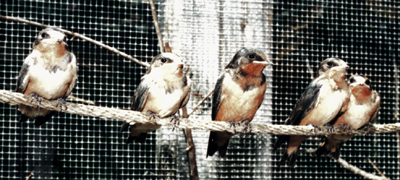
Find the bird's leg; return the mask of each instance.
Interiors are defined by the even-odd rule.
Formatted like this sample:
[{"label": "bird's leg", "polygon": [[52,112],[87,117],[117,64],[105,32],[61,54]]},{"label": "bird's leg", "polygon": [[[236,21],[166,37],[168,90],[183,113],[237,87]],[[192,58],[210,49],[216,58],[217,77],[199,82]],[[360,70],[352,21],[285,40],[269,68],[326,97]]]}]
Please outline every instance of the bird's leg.
[{"label": "bird's leg", "polygon": [[57,101],[56,107],[60,106],[59,107],[61,112],[62,111],[62,107],[64,106],[66,111],[67,109],[67,107],[66,102],[64,98],[58,98]]},{"label": "bird's leg", "polygon": [[226,122],[230,123],[230,127],[232,127],[233,125],[234,134],[236,134],[236,121],[232,120],[227,120]]},{"label": "bird's leg", "polygon": [[251,127],[250,122],[252,121],[245,119],[247,120],[242,121],[244,124],[245,125],[244,132],[249,133],[251,133]]},{"label": "bird's leg", "polygon": [[370,133],[371,127],[371,123],[369,123],[362,127],[364,130],[364,135],[363,133],[364,136],[369,133]]},{"label": "bird's leg", "polygon": [[326,127],[330,137],[330,134],[331,136],[334,130],[334,126],[332,124],[328,123],[324,126]]},{"label": "bird's leg", "polygon": [[174,114],[171,118],[171,121],[169,122],[173,122],[173,127],[172,131],[174,131],[177,126],[179,125],[180,121],[179,117],[175,115]]},{"label": "bird's leg", "polygon": [[350,133],[351,127],[351,126],[345,123],[341,123],[337,125],[341,126],[344,130],[344,133],[345,131],[348,135]]},{"label": "bird's leg", "polygon": [[306,125],[309,126],[310,126],[314,128],[313,131],[314,136],[316,132],[316,129],[320,130],[320,127],[316,125],[310,123]]},{"label": "bird's leg", "polygon": [[35,98],[36,102],[37,100],[37,107],[40,108],[41,98],[38,94],[34,93],[32,93],[31,96],[31,104]]},{"label": "bird's leg", "polygon": [[151,111],[147,111],[147,113],[150,117],[150,120],[153,120],[154,124],[157,125],[156,118],[160,118],[160,116],[158,114]]}]

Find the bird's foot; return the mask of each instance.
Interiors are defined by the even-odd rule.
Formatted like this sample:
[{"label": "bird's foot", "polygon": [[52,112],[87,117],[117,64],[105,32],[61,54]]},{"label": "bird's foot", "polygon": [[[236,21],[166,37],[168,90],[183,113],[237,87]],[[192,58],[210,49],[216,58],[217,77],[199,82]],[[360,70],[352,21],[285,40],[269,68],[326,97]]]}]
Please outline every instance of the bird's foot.
[{"label": "bird's foot", "polygon": [[333,134],[332,133],[334,132],[334,126],[332,124],[328,123],[325,125],[325,127],[327,130],[329,134],[329,136]]},{"label": "bird's foot", "polygon": [[56,107],[60,106],[59,107],[61,113],[62,109],[63,105],[64,106],[66,111],[68,109],[66,103],[65,99],[61,98],[58,98],[57,101]]},{"label": "bird's foot", "polygon": [[147,113],[150,117],[150,120],[153,120],[154,124],[157,125],[156,118],[160,118],[160,116],[158,114],[151,111],[147,111]]},{"label": "bird's foot", "polygon": [[369,133],[370,133],[371,129],[371,123],[366,124],[365,126],[363,126],[364,132],[363,136],[364,134],[364,136]]},{"label": "bird's foot", "polygon": [[309,126],[313,127],[313,133],[315,136],[317,128],[318,130],[322,130],[321,129],[319,126],[318,126],[310,123],[306,125]]},{"label": "bird's foot", "polygon": [[252,121],[245,119],[247,120],[241,121],[244,123],[245,127],[244,128],[244,132],[249,133],[251,133],[251,126],[250,122]]},{"label": "bird's foot", "polygon": [[174,131],[177,126],[179,125],[180,121],[179,117],[175,115],[174,114],[171,118],[171,121],[169,122],[173,122],[173,127],[172,131]]},{"label": "bird's foot", "polygon": [[32,103],[34,99],[35,99],[37,103],[37,107],[40,108],[41,101],[41,97],[37,94],[36,93],[32,93],[31,96],[31,101],[30,102]]},{"label": "bird's foot", "polygon": [[345,133],[346,131],[347,135],[348,133],[349,135],[352,128],[351,126],[345,123],[339,123],[341,124],[337,124],[342,127]]},{"label": "bird's foot", "polygon": [[236,133],[236,121],[232,120],[227,120],[226,123],[227,121],[230,125],[230,127],[233,127],[234,133],[235,135]]}]

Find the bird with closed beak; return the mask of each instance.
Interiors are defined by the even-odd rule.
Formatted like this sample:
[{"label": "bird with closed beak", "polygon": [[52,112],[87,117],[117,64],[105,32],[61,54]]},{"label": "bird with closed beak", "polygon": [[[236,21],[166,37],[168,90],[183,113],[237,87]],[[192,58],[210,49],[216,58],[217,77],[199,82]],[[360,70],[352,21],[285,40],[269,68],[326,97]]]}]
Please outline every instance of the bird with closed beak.
[{"label": "bird with closed beak", "polygon": [[[171,116],[175,123],[180,120],[175,115],[178,110],[187,104],[190,96],[191,84],[191,80],[183,73],[183,61],[181,57],[173,53],[163,53],[152,58],[151,64],[146,74],[142,78],[140,83],[134,93],[131,103],[131,110],[143,112],[149,114],[151,119],[157,117],[162,118]],[[130,134],[126,142],[131,144],[134,140],[139,143],[145,143],[147,133],[159,128],[160,126],[155,123],[137,123],[131,124],[124,122],[120,131],[126,131],[130,125]]]},{"label": "bird with closed beak", "polygon": [[[236,52],[236,53],[231,61],[225,68],[224,72],[217,81],[212,98],[212,121],[223,121],[228,122],[235,127],[235,123],[244,122],[246,129],[251,131],[250,123],[254,117],[258,109],[261,105],[264,99],[264,95],[267,87],[266,77],[263,72],[265,67],[273,63],[267,59],[267,55],[262,51],[257,49],[243,48]],[[218,151],[220,157],[225,157],[229,141],[234,134],[226,132],[217,132],[211,131],[210,133],[208,145],[207,156],[212,156]]]},{"label": "bird with closed beak", "polygon": [[21,113],[20,122],[26,121],[28,119],[35,119],[35,124],[40,125],[49,120],[53,116],[54,111],[39,108],[42,97],[49,100],[57,100],[61,112],[63,106],[65,106],[65,101],[75,86],[77,78],[77,71],[78,69],[75,55],[68,51],[66,41],[65,43],[66,35],[58,30],[53,28],[46,28],[39,33],[33,44],[33,51],[28,55],[24,61],[18,77],[16,91],[24,94],[31,95],[32,101],[37,100],[37,107],[33,107],[20,104],[18,109]]},{"label": "bird with closed beak", "polygon": [[[380,104],[380,96],[377,92],[372,89],[372,85],[371,80],[364,76],[358,75],[352,75],[348,81],[351,93],[350,100],[346,112],[339,116],[333,125],[336,126],[342,126],[347,131],[351,129],[358,129],[364,127],[368,132],[370,122],[374,120],[377,116]],[[321,144],[319,148],[314,152],[317,156],[330,154],[336,159],[338,159],[340,155],[340,149],[344,143],[354,137],[354,134],[340,135],[334,135],[330,136],[326,138],[325,142]]]},{"label": "bird with closed beak", "polygon": [[[313,80],[303,93],[295,105],[288,119],[286,120],[285,125],[308,125],[317,126],[326,125],[332,121],[337,116],[346,110],[350,95],[349,89],[345,79],[346,72],[349,67],[345,61],[337,58],[329,58],[321,62],[319,69],[319,76]],[[281,160],[280,165],[286,162],[289,166],[294,167],[298,153],[298,150],[302,142],[310,136],[300,135],[280,135],[274,145],[273,150],[276,151],[278,147],[280,147],[283,142],[287,142],[288,146]]]}]

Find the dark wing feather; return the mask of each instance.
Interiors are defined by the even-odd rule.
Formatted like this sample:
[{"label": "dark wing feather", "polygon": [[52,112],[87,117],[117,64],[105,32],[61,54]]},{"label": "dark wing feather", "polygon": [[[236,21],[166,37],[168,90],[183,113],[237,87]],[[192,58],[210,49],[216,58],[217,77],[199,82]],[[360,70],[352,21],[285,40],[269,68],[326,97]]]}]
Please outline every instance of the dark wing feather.
[{"label": "dark wing feather", "polygon": [[299,100],[297,102],[288,119],[285,123],[287,125],[296,125],[300,124],[301,120],[306,117],[309,112],[314,108],[318,99],[320,90],[322,86],[322,84],[317,81],[318,82],[312,82],[306,89],[303,93]]},{"label": "dark wing feather", "polygon": [[149,90],[148,86],[149,82],[144,78],[138,86],[136,90],[135,91],[134,95],[132,99],[131,106],[131,110],[140,111],[142,111],[147,100]]},{"label": "dark wing feather", "polygon": [[[309,112],[314,108],[318,99],[320,90],[322,86],[320,82],[321,79],[317,80],[314,80],[306,89],[303,93],[299,100],[297,102],[288,119],[286,120],[285,125],[298,125],[304,117],[306,117]],[[281,144],[289,139],[289,135],[280,135],[277,140],[273,146],[273,151],[276,151],[281,145]]]},{"label": "dark wing feather", "polygon": [[[63,98],[66,99],[71,93],[76,84],[77,78],[77,71],[76,71],[73,76],[73,78]],[[76,58],[74,54],[69,52],[64,58],[63,60],[67,62],[67,63],[76,62]]]},{"label": "dark wing feather", "polygon": [[220,105],[221,101],[222,93],[222,83],[225,77],[225,74],[222,74],[220,78],[218,79],[214,89],[214,92],[212,96],[212,120],[214,121],[216,117],[219,110]]},{"label": "dark wing feather", "polygon": [[27,83],[24,84],[23,82],[27,75],[27,73],[29,69],[29,65],[25,63],[24,63],[19,73],[18,79],[17,82],[17,86],[15,90],[17,92],[19,92],[24,93],[26,89],[27,85]]},{"label": "dark wing feather", "polygon": [[[145,76],[135,91],[134,95],[131,100],[131,110],[138,111],[142,111],[147,100],[148,94],[148,80],[147,82]],[[121,127],[120,132],[128,130],[129,124],[125,122],[124,122]]]},{"label": "dark wing feather", "polygon": [[[190,84],[186,84],[186,86],[189,86],[189,90],[181,102],[180,107],[181,108],[186,106],[189,100],[190,96],[191,88]],[[188,78],[186,76],[185,75],[184,79]]]}]

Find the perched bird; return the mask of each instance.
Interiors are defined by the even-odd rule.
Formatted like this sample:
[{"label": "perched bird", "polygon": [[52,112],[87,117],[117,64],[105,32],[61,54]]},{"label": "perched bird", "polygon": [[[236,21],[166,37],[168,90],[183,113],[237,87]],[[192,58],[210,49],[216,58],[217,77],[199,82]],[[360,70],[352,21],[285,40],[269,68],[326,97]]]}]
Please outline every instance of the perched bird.
[{"label": "perched bird", "polygon": [[68,51],[66,42],[65,44],[66,35],[58,30],[51,28],[46,28],[39,33],[33,44],[33,50],[24,61],[18,77],[16,91],[25,94],[31,95],[32,99],[36,99],[38,107],[35,107],[20,105],[18,109],[21,113],[20,122],[26,121],[28,118],[35,119],[35,125],[40,125],[49,120],[54,113],[54,111],[44,109],[40,109],[40,104],[41,98],[52,100],[57,99],[61,112],[63,104],[65,107],[65,100],[71,92],[75,85],[77,78],[77,72],[78,68],[76,64],[76,58],[74,54]]},{"label": "perched bird", "polygon": [[[176,116],[173,116],[180,108],[186,106],[188,101],[191,88],[191,81],[183,72],[183,63],[182,58],[175,54],[171,53],[163,53],[152,58],[151,65],[146,73],[142,78],[135,92],[131,102],[131,109],[137,111],[149,113],[152,117],[157,116],[161,118],[172,116],[174,120],[178,120]],[[126,143],[131,143],[135,140],[140,143],[144,143],[146,138],[147,133],[159,128],[157,124],[150,123],[142,124],[137,123],[130,126],[130,135]],[[120,131],[128,130],[129,124],[124,122]]]},{"label": "perched bird", "polygon": [[[345,79],[346,70],[349,66],[343,60],[334,58],[329,58],[321,62],[319,70],[319,76],[315,79],[312,82],[306,89],[294,107],[288,119],[286,120],[285,125],[311,125],[316,126],[325,125],[332,121],[339,113],[342,113],[346,110],[350,95],[349,89]],[[281,165],[287,160],[289,166],[294,166],[298,153],[298,149],[301,143],[310,136],[306,136],[294,135],[292,136],[283,135],[279,136],[277,141],[274,145],[274,152],[283,142],[288,141],[288,147],[281,160]]]},{"label": "perched bird", "polygon": [[[231,61],[225,68],[224,72],[217,81],[212,98],[212,120],[217,121],[226,121],[234,125],[235,122],[244,122],[246,125],[246,130],[250,123],[263,100],[267,85],[266,81],[266,77],[263,73],[264,68],[271,63],[267,58],[266,54],[260,50],[243,48],[236,53]],[[211,131],[210,133],[208,145],[207,156],[213,156],[216,151],[218,151],[220,157],[224,157],[226,153],[227,147],[230,139],[234,134],[223,132],[215,132]]]},{"label": "perched bird", "polygon": [[[366,77],[358,75],[353,75],[348,80],[351,93],[350,100],[346,112],[339,117],[333,125],[336,126],[343,126],[347,130],[352,129],[358,129],[364,126],[364,127],[369,128],[369,123],[375,119],[377,115],[379,109],[380,103],[380,97],[378,93],[372,89],[371,81]],[[353,134],[349,135],[332,135],[328,137],[325,141],[314,153],[318,156],[322,154],[330,154],[336,159],[338,159],[340,155],[340,149],[343,143],[351,138],[355,135]]]}]

